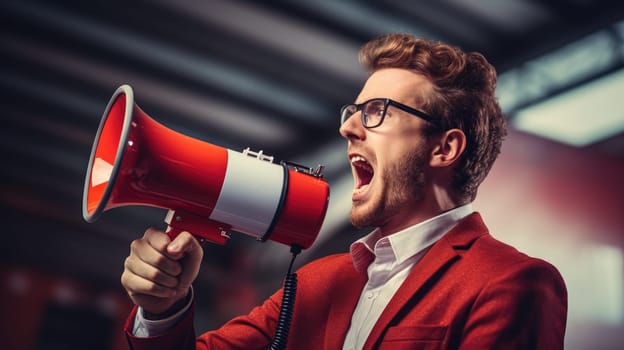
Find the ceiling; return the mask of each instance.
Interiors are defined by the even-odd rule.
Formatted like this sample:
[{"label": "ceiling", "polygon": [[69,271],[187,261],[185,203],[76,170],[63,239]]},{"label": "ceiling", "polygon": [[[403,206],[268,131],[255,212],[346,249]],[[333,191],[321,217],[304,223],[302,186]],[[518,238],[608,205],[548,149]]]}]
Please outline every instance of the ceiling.
[{"label": "ceiling", "polygon": [[[83,181],[92,143],[105,105],[119,84],[132,85],[137,103],[153,118],[175,130],[210,143],[239,151],[247,147],[306,165],[325,164],[325,177],[332,186],[332,203],[322,235],[310,256],[345,250],[354,235],[337,235],[352,230],[345,217],[350,203],[338,200],[350,194],[351,178],[344,156],[344,144],[337,134],[339,107],[353,100],[367,75],[357,63],[357,49],[368,39],[387,32],[407,32],[449,42],[469,51],[482,51],[503,75],[526,63],[594,32],[607,29],[624,18],[624,1],[536,1],[460,0],[426,1],[391,0],[372,2],[338,1],[203,1],[199,0],[101,1],[27,1],[1,2],[0,19],[4,29],[0,34],[2,122],[0,145],[5,158],[1,173],[0,205],[3,213],[5,243],[2,260],[82,280],[99,287],[118,288],[122,263],[132,239],[139,237],[148,225],[162,225],[163,210],[150,208],[126,208],[109,211],[95,224],[85,224],[81,215]],[[252,239],[234,237],[226,247],[207,247],[206,259],[216,261],[203,269],[200,283],[209,288],[213,276],[228,279],[228,271],[239,267],[241,257],[253,257],[251,271],[263,271],[284,266],[283,246],[267,243],[268,248],[259,248]],[[624,161],[624,144],[621,134],[587,147],[592,153],[608,150],[616,163]]]}]

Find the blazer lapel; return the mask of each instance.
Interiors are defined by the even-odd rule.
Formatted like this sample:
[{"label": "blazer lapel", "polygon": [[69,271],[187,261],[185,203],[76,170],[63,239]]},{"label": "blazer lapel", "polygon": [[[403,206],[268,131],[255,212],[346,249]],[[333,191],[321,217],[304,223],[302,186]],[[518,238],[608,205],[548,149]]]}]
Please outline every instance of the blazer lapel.
[{"label": "blazer lapel", "polygon": [[330,308],[327,322],[325,344],[325,349],[341,349],[343,345],[351,320],[352,315],[359,299],[362,290],[367,280],[367,276],[366,271],[360,272],[356,272],[350,261],[342,273],[338,275],[339,279],[333,289],[335,291],[331,297],[330,304]]},{"label": "blazer lapel", "polygon": [[461,221],[450,231],[431,247],[422,259],[414,267],[407,278],[390,301],[373,328],[363,348],[372,349],[377,345],[385,331],[392,321],[410,301],[415,302],[421,299],[418,293],[424,292],[423,288],[428,281],[432,279],[435,275],[444,273],[444,268],[460,258],[459,253],[455,249],[467,248],[481,235],[487,234],[487,228],[478,213],[473,213]]}]

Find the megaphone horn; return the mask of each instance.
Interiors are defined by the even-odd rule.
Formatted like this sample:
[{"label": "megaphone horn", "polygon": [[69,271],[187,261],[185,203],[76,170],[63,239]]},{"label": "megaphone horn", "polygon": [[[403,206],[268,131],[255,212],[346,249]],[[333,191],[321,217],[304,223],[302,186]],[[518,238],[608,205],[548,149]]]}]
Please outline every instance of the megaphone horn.
[{"label": "megaphone horn", "polygon": [[95,222],[104,211],[120,206],[141,205],[169,209],[165,221],[168,225],[168,234],[173,238],[182,231],[188,231],[197,237],[225,245],[230,230],[247,234],[261,241],[270,240],[289,245],[297,245],[304,249],[310,247],[320,231],[327,209],[329,197],[329,186],[322,176],[322,166],[314,169],[287,162],[275,163],[273,157],[247,149],[241,153],[198,140],[171,130],[152,119],[135,104],[131,86],[123,85],[116,90],[105,109],[90,155],[83,192],[83,217],[88,222]]}]

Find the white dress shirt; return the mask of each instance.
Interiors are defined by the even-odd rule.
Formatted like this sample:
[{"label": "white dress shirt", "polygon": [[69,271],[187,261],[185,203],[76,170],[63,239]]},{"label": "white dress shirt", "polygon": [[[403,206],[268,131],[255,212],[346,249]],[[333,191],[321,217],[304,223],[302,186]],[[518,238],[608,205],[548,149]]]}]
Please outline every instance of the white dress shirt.
[{"label": "white dress shirt", "polygon": [[407,277],[411,270],[433,244],[437,241],[461,220],[473,212],[471,204],[466,204],[393,234],[385,237],[381,237],[381,232],[377,229],[351,245],[351,253],[356,270],[362,271],[367,268],[368,280],[361,293],[360,298],[352,317],[350,326],[343,345],[343,350],[349,350],[362,349],[373,327],[395,293]]}]

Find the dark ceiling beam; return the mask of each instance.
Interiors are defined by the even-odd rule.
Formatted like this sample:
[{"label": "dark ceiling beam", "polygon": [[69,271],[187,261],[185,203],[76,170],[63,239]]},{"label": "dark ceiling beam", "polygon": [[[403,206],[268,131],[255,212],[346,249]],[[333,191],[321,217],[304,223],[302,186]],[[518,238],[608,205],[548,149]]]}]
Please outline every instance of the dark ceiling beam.
[{"label": "dark ceiling beam", "polygon": [[[147,67],[163,72],[168,72],[172,82],[179,81],[183,78],[188,86],[199,89],[212,89],[213,93],[218,93],[221,100],[241,103],[276,118],[296,121],[312,126],[316,124],[323,125],[330,108],[325,106],[336,104],[334,94],[326,94],[328,102],[323,102],[322,95],[340,83],[332,85],[330,78],[303,66],[298,62],[284,62],[291,77],[298,73],[303,81],[303,74],[309,74],[312,81],[318,79],[314,90],[306,90],[306,85],[292,83],[287,75],[281,79],[276,73],[257,70],[252,67],[239,65],[228,57],[221,57],[219,53],[214,53],[197,51],[198,47],[178,47],[177,44],[157,41],[141,32],[128,31],[121,26],[113,26],[83,17],[63,9],[51,7],[38,8],[20,5],[7,8],[16,14],[23,16],[35,23],[46,24],[49,28],[64,33],[57,41],[64,42],[66,36],[78,41],[97,46],[103,51],[116,53],[127,58],[116,58],[113,62],[131,64],[148,73]],[[236,43],[239,56],[254,57],[263,57],[253,52],[240,52],[240,41],[231,41]],[[70,45],[74,47],[86,48],[80,45]]]},{"label": "dark ceiling beam", "polygon": [[484,21],[476,16],[455,7],[450,2],[436,1],[431,1],[421,5],[417,2],[405,0],[388,0],[381,3],[375,3],[375,7],[380,11],[390,8],[394,16],[401,16],[426,28],[428,31],[437,33],[450,44],[460,46],[463,50],[470,51],[482,51],[490,49],[486,44],[495,41],[502,33],[500,29]]},{"label": "dark ceiling beam", "polygon": [[326,32],[335,33],[341,37],[347,38],[358,46],[369,40],[371,36],[370,28],[366,28],[364,21],[361,26],[354,26],[349,22],[340,20],[339,16],[328,16],[322,15],[317,11],[313,11],[314,3],[307,5],[301,4],[300,2],[284,0],[270,0],[259,2],[252,0],[241,0],[242,3],[255,4],[268,10],[277,12],[289,17],[295,18],[312,26],[323,28]]},{"label": "dark ceiling beam", "polygon": [[[551,2],[550,8],[557,12],[557,20],[547,22],[521,35],[512,36],[503,42],[499,42],[495,51],[489,56],[501,74],[523,63],[557,49],[567,44],[592,33],[602,30],[619,21],[624,19],[624,1],[591,2],[589,6],[583,7],[566,6],[567,2],[562,2]],[[542,1],[533,1],[537,5],[541,5]]]}]

